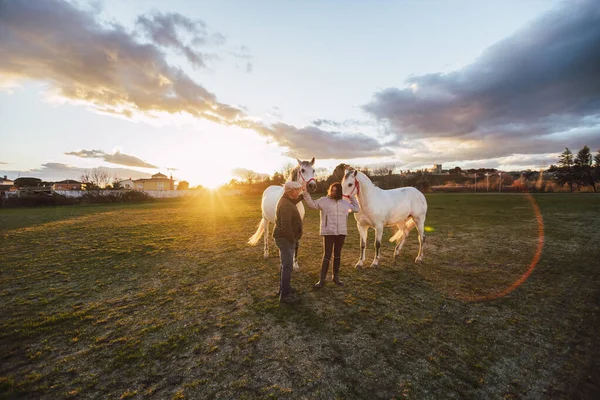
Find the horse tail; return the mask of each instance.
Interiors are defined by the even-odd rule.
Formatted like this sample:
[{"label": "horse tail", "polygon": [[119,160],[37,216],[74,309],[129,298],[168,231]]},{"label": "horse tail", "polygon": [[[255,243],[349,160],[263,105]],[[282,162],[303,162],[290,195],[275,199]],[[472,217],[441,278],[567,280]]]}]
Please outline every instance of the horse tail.
[{"label": "horse tail", "polygon": [[257,244],[260,240],[265,230],[266,220],[265,218],[262,218],[260,223],[259,224],[256,232],[249,238],[248,243],[248,244],[253,246]]},{"label": "horse tail", "polygon": [[405,233],[407,233],[415,227],[416,225],[413,219],[414,218],[410,218],[406,221],[405,222],[404,229],[399,229],[388,241],[393,242],[401,240]]}]

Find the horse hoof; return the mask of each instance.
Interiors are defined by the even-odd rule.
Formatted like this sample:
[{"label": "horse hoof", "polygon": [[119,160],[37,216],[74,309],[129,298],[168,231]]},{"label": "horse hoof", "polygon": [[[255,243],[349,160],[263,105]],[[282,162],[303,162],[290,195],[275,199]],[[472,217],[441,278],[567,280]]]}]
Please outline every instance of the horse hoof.
[{"label": "horse hoof", "polygon": [[357,264],[355,267],[355,269],[360,270],[362,270],[363,267],[362,264]]},{"label": "horse hoof", "polygon": [[269,257],[268,253],[267,255],[266,253],[264,256],[264,259],[268,259]]},{"label": "horse hoof", "polygon": [[372,263],[374,264],[371,264],[370,268],[378,268],[378,264]]}]

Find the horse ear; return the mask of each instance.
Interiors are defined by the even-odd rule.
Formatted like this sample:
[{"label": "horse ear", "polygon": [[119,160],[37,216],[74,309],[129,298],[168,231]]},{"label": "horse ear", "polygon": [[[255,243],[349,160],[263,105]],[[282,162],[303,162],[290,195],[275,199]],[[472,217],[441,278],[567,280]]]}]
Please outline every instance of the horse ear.
[{"label": "horse ear", "polygon": [[313,157],[310,163],[311,166],[313,166],[315,161],[315,157]]},{"label": "horse ear", "polygon": [[301,161],[300,160],[296,158],[298,164],[301,165]]},{"label": "horse ear", "polygon": [[353,176],[356,177],[357,176],[357,172],[359,171],[355,170],[354,171]]}]

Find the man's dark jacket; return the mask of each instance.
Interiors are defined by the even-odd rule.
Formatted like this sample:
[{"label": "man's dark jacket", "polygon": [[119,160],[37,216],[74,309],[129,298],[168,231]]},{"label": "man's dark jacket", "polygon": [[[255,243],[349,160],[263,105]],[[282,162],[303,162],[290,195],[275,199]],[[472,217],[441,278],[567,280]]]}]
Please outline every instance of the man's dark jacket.
[{"label": "man's dark jacket", "polygon": [[273,234],[274,239],[282,237],[286,239],[291,243],[300,240],[302,233],[302,220],[298,210],[296,204],[302,200],[302,196],[295,200],[291,199],[284,194],[277,203],[275,227]]}]

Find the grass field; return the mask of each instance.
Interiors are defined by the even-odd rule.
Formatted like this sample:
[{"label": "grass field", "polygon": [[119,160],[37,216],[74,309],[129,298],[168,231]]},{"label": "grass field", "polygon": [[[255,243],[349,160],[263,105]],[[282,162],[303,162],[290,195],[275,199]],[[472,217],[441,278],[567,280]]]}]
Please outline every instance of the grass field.
[{"label": "grass field", "polygon": [[[380,269],[354,270],[359,252],[358,233],[352,216],[343,255],[341,276],[347,285],[339,289],[329,282],[320,292],[312,289],[320,269],[321,248],[318,212],[308,210],[300,252],[301,269],[291,279],[303,299],[299,306],[280,306],[276,293],[278,285],[278,258],[273,244],[270,260],[263,260],[262,247],[245,245],[260,220],[260,197],[223,198],[209,195],[193,202],[164,202],[140,205],[0,210],[0,398],[56,399],[119,398],[193,399],[200,398],[279,398],[546,399],[599,398],[600,370],[600,196],[582,194],[526,195],[506,194],[430,194],[424,262],[414,265],[418,244],[412,231],[400,257],[393,261],[392,228],[385,232]],[[366,262],[369,266],[373,254],[371,230]],[[534,211],[537,203],[541,218]]]}]

